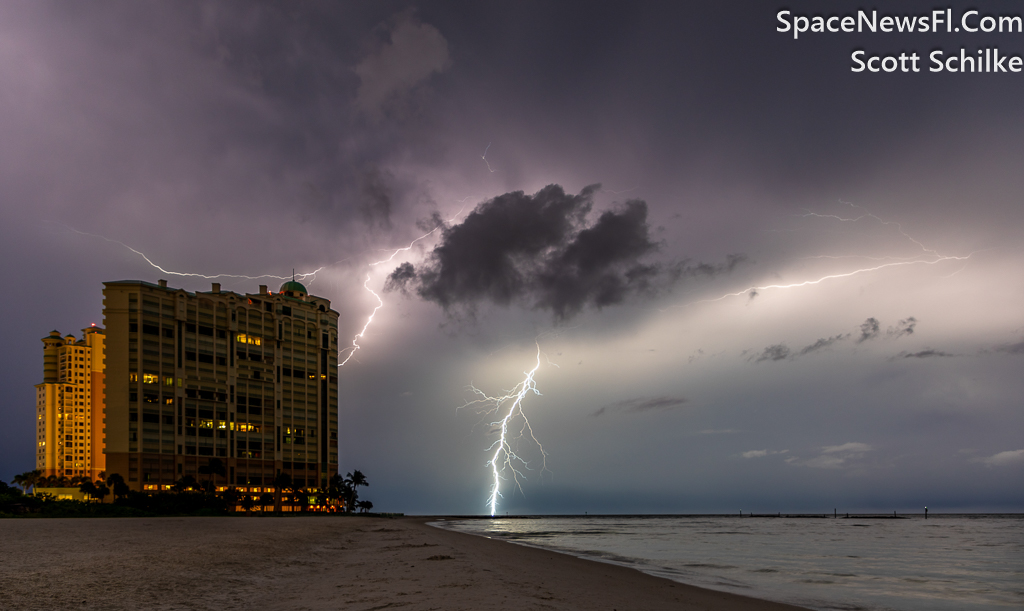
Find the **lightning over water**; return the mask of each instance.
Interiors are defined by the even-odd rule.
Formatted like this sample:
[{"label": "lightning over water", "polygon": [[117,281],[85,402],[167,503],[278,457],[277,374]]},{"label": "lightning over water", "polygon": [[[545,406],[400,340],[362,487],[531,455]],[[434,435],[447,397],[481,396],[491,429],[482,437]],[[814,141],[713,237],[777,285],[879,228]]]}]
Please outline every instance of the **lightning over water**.
[{"label": "lightning over water", "polygon": [[[518,453],[512,443],[527,437],[539,448],[541,456],[541,473],[547,470],[546,460],[547,454],[542,445],[535,435],[523,407],[523,402],[529,394],[541,395],[536,386],[535,375],[541,365],[541,350],[539,342],[536,342],[536,361],[532,368],[524,373],[524,378],[515,386],[501,395],[491,396],[472,385],[467,388],[479,398],[465,403],[460,409],[470,408],[486,414],[498,415],[499,419],[491,422],[490,427],[498,429],[499,437],[486,451],[493,453],[486,465],[490,468],[493,480],[487,502],[491,516],[495,516],[498,500],[501,495],[501,480],[511,479],[515,489],[521,490],[521,479],[526,475],[519,469],[530,469],[529,462]],[[517,432],[514,425],[519,419],[522,423]]]}]

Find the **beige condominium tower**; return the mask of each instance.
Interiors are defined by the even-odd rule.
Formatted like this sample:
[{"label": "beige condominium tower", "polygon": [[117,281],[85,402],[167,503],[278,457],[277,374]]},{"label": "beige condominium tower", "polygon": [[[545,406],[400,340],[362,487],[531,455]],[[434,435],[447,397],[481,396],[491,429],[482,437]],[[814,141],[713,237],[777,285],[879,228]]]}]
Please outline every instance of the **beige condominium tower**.
[{"label": "beige condominium tower", "polygon": [[44,382],[36,385],[37,423],[36,469],[44,476],[87,477],[96,480],[105,469],[105,459],[102,433],[104,406],[104,330],[95,326],[83,329],[83,338],[79,341],[72,335],[63,336],[55,330],[42,340],[44,347]]},{"label": "beige condominium tower", "polygon": [[337,419],[338,313],[330,308],[330,300],[313,296],[297,281],[286,282],[276,294],[261,285],[257,293],[245,294],[223,291],[216,282],[208,293],[169,288],[163,279],[157,284],[140,281],[104,282],[104,323],[107,335],[105,444],[107,472],[121,474],[133,490],[164,490],[184,475],[210,480],[200,470],[218,457],[227,469],[225,475],[212,478],[217,487],[230,485],[256,488],[269,485],[280,471],[288,473],[296,484],[310,488],[324,487],[338,465]]}]

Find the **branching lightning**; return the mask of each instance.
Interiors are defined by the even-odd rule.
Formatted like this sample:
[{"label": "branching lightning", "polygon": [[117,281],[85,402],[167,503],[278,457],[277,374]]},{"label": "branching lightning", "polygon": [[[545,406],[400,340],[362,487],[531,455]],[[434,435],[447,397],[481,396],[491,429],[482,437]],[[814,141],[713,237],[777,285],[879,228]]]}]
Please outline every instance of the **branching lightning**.
[{"label": "branching lightning", "polygon": [[[519,455],[510,442],[528,436],[540,450],[542,464],[541,473],[547,470],[546,460],[547,454],[542,445],[536,437],[522,407],[524,400],[529,393],[540,395],[534,377],[541,364],[541,350],[539,342],[535,342],[537,347],[536,362],[531,370],[524,372],[524,379],[510,390],[499,396],[491,396],[472,385],[467,388],[479,398],[466,402],[460,409],[471,408],[487,414],[496,414],[502,418],[489,424],[500,429],[499,437],[486,451],[494,451],[486,466],[491,468],[493,481],[487,502],[492,518],[495,514],[502,480],[510,476],[516,488],[522,491],[520,479],[526,476],[518,469],[530,469],[529,462]],[[510,426],[517,416],[521,416],[523,424],[517,434],[510,434]]]},{"label": "branching lightning", "polygon": [[[78,234],[97,238],[122,246],[143,259],[147,264],[165,274],[186,277],[209,279],[225,278],[250,280],[271,279],[286,280],[296,278],[315,278],[317,273],[330,266],[326,264],[310,272],[296,273],[290,276],[282,276],[267,274],[252,276],[240,274],[205,274],[193,272],[180,272],[167,269],[154,262],[144,253],[118,240],[101,235],[85,232],[66,225],[60,224],[68,230]],[[372,295],[377,302],[359,333],[354,336],[351,346],[344,349],[348,353],[337,367],[341,367],[351,360],[356,352],[361,349],[359,340],[363,338],[378,312],[385,305],[380,295],[369,286],[373,267],[392,262],[398,254],[412,249],[417,243],[433,234],[460,215],[464,207],[449,220],[438,224],[435,228],[411,241],[407,246],[391,250],[388,257],[368,264],[370,270],[367,274],[362,287]],[[349,259],[343,259],[330,265],[333,265]]]},{"label": "branching lightning", "polygon": [[163,273],[176,276],[209,279],[229,278],[250,280],[269,279],[289,280],[294,277],[304,279],[310,277],[315,278],[316,274],[327,267],[348,260],[344,259],[331,264],[322,266],[310,272],[303,272],[292,275],[284,276],[265,274],[254,276],[222,273],[218,274],[205,274],[190,272],[180,272],[166,269],[152,261],[146,254],[118,240],[97,234],[84,232],[64,224],[58,223],[68,230],[81,235],[98,238],[111,243],[117,244],[140,256],[147,264]]},{"label": "branching lightning", "polygon": [[391,253],[387,258],[368,264],[369,270],[363,284],[363,288],[372,295],[377,302],[360,332],[355,335],[350,346],[345,349],[348,353],[344,359],[337,367],[343,367],[355,354],[361,347],[358,342],[365,334],[372,323],[378,311],[384,306],[384,302],[378,293],[369,286],[373,268],[380,265],[392,262],[399,253],[410,251],[418,242],[432,235],[459,216],[465,208],[461,208],[452,218],[439,224],[428,232],[411,241],[407,246],[395,249]]},{"label": "branching lightning", "polygon": [[[833,219],[842,222],[856,222],[869,218],[885,226],[894,226],[901,235],[920,249],[922,254],[916,257],[885,257],[867,256],[859,257],[877,261],[889,260],[889,262],[839,273],[828,274],[817,278],[786,284],[768,284],[748,287],[738,291],[728,293],[716,298],[695,301],[679,305],[669,306],[669,308],[683,308],[702,303],[711,303],[743,295],[754,297],[762,291],[777,289],[789,289],[816,285],[831,280],[840,279],[896,267],[919,265],[933,265],[950,261],[967,261],[975,252],[964,255],[943,255],[935,249],[929,248],[906,232],[898,222],[885,220],[865,210],[863,214],[854,218],[848,218],[837,215],[816,213],[809,210],[797,216],[804,217]],[[854,256],[819,255],[811,258],[831,259],[850,258]],[[851,207],[864,209],[852,203],[840,202]]]},{"label": "branching lightning", "polygon": [[416,243],[426,238],[436,232],[443,225],[439,225],[429,232],[413,240],[408,246],[396,249],[392,253],[389,257],[369,264],[371,271],[367,272],[366,277],[363,284],[363,288],[373,296],[377,302],[360,332],[355,335],[352,341],[352,345],[344,349],[349,352],[342,362],[339,363],[338,368],[343,367],[354,355],[361,347],[358,342],[365,334],[367,330],[372,323],[376,314],[385,305],[379,294],[370,287],[369,283],[372,277],[372,268],[390,262],[401,252],[406,252],[414,247]]}]

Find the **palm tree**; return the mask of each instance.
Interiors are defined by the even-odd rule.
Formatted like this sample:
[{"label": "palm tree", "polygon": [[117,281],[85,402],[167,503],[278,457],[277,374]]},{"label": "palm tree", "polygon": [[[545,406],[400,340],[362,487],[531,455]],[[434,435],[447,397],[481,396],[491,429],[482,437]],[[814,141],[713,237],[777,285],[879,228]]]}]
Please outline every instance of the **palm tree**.
[{"label": "palm tree", "polygon": [[252,497],[247,494],[242,497],[241,505],[246,512],[246,516],[250,516],[252,508],[254,507],[255,503]]},{"label": "palm tree", "polygon": [[348,486],[349,503],[347,503],[347,511],[352,511],[356,506],[358,498],[357,486],[370,486],[364,474],[358,470],[354,470],[353,472],[347,473],[345,482]]},{"label": "palm tree", "polygon": [[131,491],[121,475],[117,473],[113,473],[106,478],[106,482],[111,488],[115,499],[119,499],[124,498]]},{"label": "palm tree", "polygon": [[236,488],[230,485],[223,493],[222,497],[224,500],[229,512],[234,512],[239,501],[239,494]]},{"label": "palm tree", "polygon": [[32,470],[16,476],[12,482],[22,487],[25,493],[28,493],[30,487],[35,492],[35,487],[41,484],[44,480],[41,470]]},{"label": "palm tree", "polygon": [[367,500],[365,501],[361,501],[357,504],[361,513],[367,513],[373,507],[373,503]]},{"label": "palm tree", "polygon": [[98,480],[94,486],[96,490],[94,494],[94,498],[98,498],[100,503],[102,503],[104,499],[110,492],[110,490],[107,485],[103,480]]},{"label": "palm tree", "polygon": [[262,493],[259,498],[262,512],[265,512],[267,505],[271,505],[274,501],[274,495],[270,493]]},{"label": "palm tree", "polygon": [[295,503],[299,506],[301,512],[304,513],[308,510],[309,500],[309,491],[301,488],[294,488],[293,512]]},{"label": "palm tree", "polygon": [[79,490],[91,498],[94,498],[98,494],[98,490],[96,486],[92,481],[87,479],[87,480],[79,485]]},{"label": "palm tree", "polygon": [[176,482],[171,488],[178,493],[188,491],[198,488],[198,483],[192,475],[186,474]]},{"label": "palm tree", "polygon": [[43,474],[41,470],[36,469],[28,472],[29,478],[28,476],[27,482],[33,489],[34,493],[35,488],[43,478]]},{"label": "palm tree", "polygon": [[344,498],[345,484],[344,478],[340,474],[336,473],[331,476],[328,482],[327,495],[328,502],[332,507],[336,507],[336,501]]},{"label": "palm tree", "polygon": [[288,473],[282,472],[278,472],[273,481],[273,484],[275,488],[275,501],[274,501],[276,513],[280,514],[282,510],[282,489],[291,489],[293,486],[291,477]]},{"label": "palm tree", "polygon": [[[214,476],[219,475],[225,478],[227,472],[224,463],[218,458],[210,458],[207,465],[199,467],[199,474]],[[214,483],[216,478],[211,478]]]}]

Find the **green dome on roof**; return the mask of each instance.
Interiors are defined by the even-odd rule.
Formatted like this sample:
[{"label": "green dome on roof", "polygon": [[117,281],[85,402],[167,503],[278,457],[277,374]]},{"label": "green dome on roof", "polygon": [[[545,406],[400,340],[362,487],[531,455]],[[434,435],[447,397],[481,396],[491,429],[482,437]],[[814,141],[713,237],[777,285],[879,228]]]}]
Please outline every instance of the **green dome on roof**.
[{"label": "green dome on roof", "polygon": [[307,289],[300,283],[293,280],[284,283],[280,289],[280,293],[284,293],[289,291],[294,292],[298,292],[304,294],[308,294]]}]

